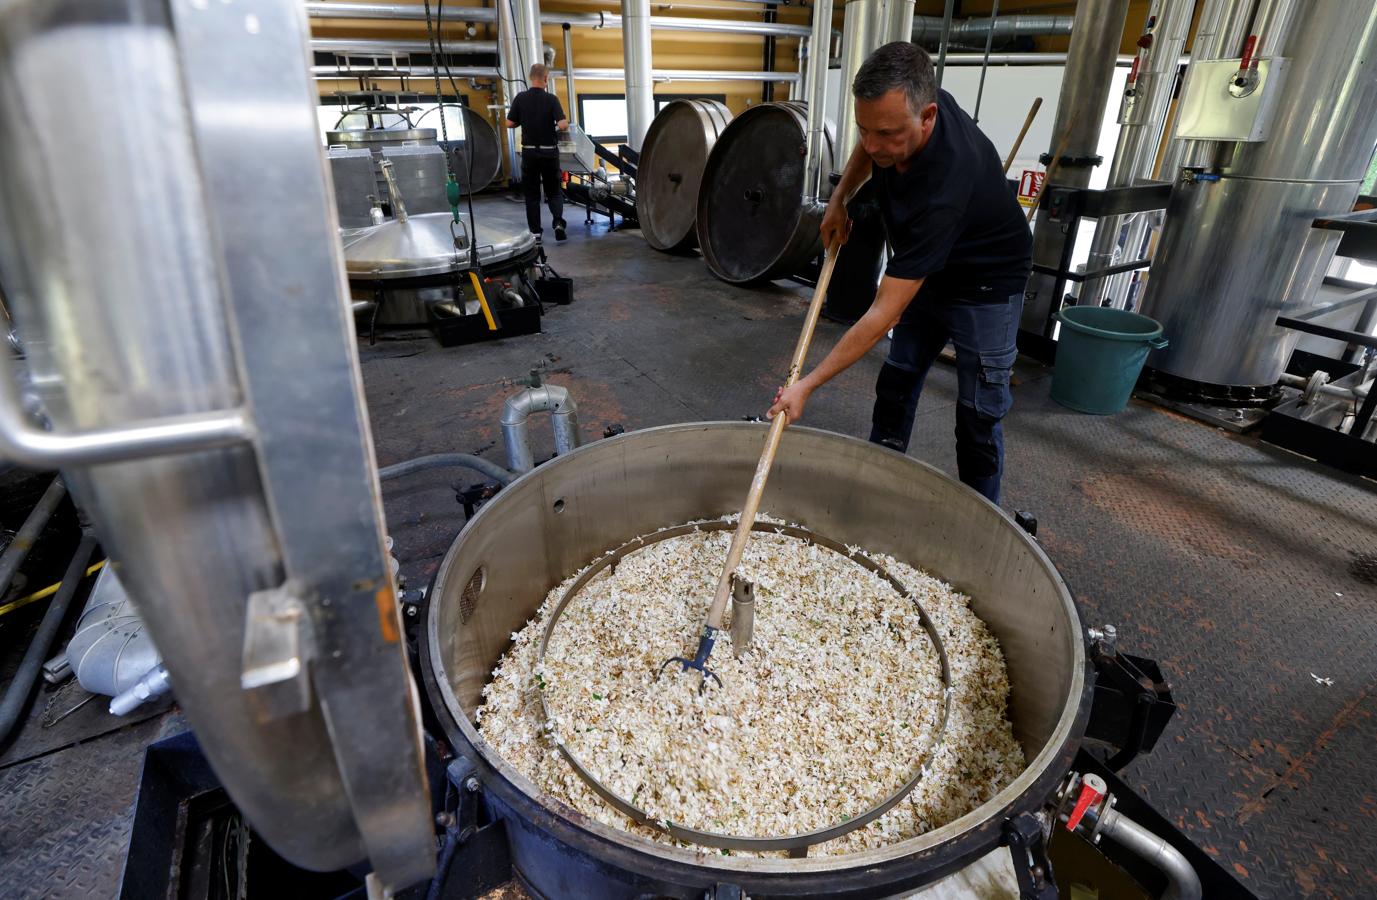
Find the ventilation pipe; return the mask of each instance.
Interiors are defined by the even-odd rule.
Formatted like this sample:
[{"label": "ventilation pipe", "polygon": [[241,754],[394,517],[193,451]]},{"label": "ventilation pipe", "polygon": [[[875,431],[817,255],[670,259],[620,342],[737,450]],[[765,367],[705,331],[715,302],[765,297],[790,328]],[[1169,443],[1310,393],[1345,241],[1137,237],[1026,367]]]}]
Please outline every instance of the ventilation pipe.
[{"label": "ventilation pipe", "polygon": [[813,7],[812,33],[810,39],[811,52],[807,62],[807,81],[809,88],[807,115],[806,157],[803,181],[803,198],[805,203],[816,202],[826,193],[823,189],[821,168],[825,141],[827,80],[832,12],[832,0],[815,0]]},{"label": "ventilation pipe", "polygon": [[[735,20],[664,16],[652,16],[649,21],[651,29],[696,32],[729,33],[806,39],[812,30],[807,26]],[[305,4],[310,17],[321,19],[340,18],[406,20],[425,20],[425,12],[422,4],[384,4],[341,2],[314,2]],[[611,12],[573,13],[555,11],[536,15],[539,24],[614,29],[623,28],[622,17]],[[448,22],[466,22],[490,24],[497,22],[504,11],[500,2],[496,8],[464,7],[457,12],[447,12],[443,19]]]},{"label": "ventilation pipe", "polygon": [[505,401],[501,422],[509,469],[519,475],[530,471],[535,467],[529,439],[528,424],[532,413],[551,412],[554,435],[556,455],[564,455],[576,449],[581,443],[578,430],[577,407],[567,390],[561,386],[541,384],[537,375],[535,385],[510,397]]},{"label": "ventilation pipe", "polygon": [[851,0],[844,5],[843,43],[841,57],[841,101],[837,116],[836,152],[833,159],[834,174],[843,171],[859,138],[850,86],[860,66],[869,55],[881,42],[879,33],[881,26],[881,0]]},{"label": "ventilation pipe", "polygon": [[654,116],[653,85],[651,68],[650,11],[650,0],[621,0],[628,131],[628,145],[638,153]]},{"label": "ventilation pipe", "polygon": [[[1079,0],[1073,22],[1071,40],[1048,154],[1044,157],[1048,182],[1079,189],[1088,186],[1093,167],[1101,161],[1097,153],[1102,124],[1101,112],[1106,105],[1127,12],[1127,0]],[[1020,328],[1038,335],[1049,336],[1049,314],[1060,307],[1062,298],[1054,296],[1056,277],[1034,271],[1030,279]],[[1059,264],[1063,237],[1060,225],[1039,214],[1034,232],[1033,263],[1053,267]]]},{"label": "ventilation pipe", "polygon": [[[1019,36],[1062,36],[1072,34],[1074,17],[1062,15],[1011,15],[994,18],[976,18],[951,22],[948,39],[952,43],[984,43],[993,29],[993,40],[997,43],[1011,40]],[[912,19],[911,40],[915,43],[936,43],[941,40],[944,18],[940,16],[917,16]]]},{"label": "ventilation pipe", "polygon": [[569,23],[562,23],[562,34],[564,57],[564,69],[562,73],[567,97],[566,115],[571,121],[575,121],[577,108],[576,102],[575,79],[575,72],[572,45],[572,31]]},{"label": "ventilation pipe", "polygon": [[884,0],[879,14],[883,29],[876,46],[897,41],[913,41],[915,0]]}]

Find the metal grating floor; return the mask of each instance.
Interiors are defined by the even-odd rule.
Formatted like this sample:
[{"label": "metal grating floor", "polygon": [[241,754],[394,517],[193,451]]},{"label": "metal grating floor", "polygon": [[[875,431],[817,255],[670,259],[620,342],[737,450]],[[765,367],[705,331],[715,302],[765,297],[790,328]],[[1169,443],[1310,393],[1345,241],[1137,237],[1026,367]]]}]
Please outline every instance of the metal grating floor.
[{"label": "metal grating floor", "polygon": [[[1115,623],[1125,650],[1159,659],[1182,708],[1157,750],[1127,770],[1126,779],[1261,896],[1377,896],[1377,790],[1371,772],[1377,734],[1377,585],[1361,580],[1358,557],[1377,555],[1377,486],[1137,402],[1119,416],[1098,419],[1067,411],[1048,400],[1049,370],[1020,366],[1014,411],[1007,421],[1006,504],[1038,515],[1041,539],[1077,595],[1088,624]],[[799,287],[741,290],[716,281],[697,257],[657,254],[633,231],[609,233],[601,221],[590,235],[572,208],[570,241],[548,248],[561,274],[575,277],[576,304],[548,309],[543,334],[444,350],[424,335],[392,335],[360,349],[379,462],[384,465],[424,453],[459,449],[503,462],[498,421],[503,399],[533,367],[571,389],[586,441],[598,438],[608,423],[634,427],[761,414],[787,366],[808,293]],[[136,751],[164,726],[148,723],[0,769],[0,885],[51,894],[113,893],[138,766]],[[427,580],[464,518],[450,488],[471,482],[466,474],[430,472],[387,484],[387,517],[404,573],[417,585]],[[868,432],[871,389],[880,358],[877,352],[813,397],[806,424],[852,434]],[[910,452],[953,473],[955,373],[939,364],[929,379]],[[478,212],[520,227],[521,205],[486,197]],[[537,459],[554,451],[547,423],[536,419],[532,431]],[[823,321],[815,342],[817,359],[844,329]]]}]

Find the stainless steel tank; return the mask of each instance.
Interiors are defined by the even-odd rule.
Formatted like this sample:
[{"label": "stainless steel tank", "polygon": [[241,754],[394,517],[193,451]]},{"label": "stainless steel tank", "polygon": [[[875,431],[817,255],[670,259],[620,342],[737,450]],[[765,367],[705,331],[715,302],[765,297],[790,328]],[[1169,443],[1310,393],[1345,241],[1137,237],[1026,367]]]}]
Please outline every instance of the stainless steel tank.
[{"label": "stainless steel tank", "polygon": [[[346,268],[354,300],[379,303],[371,324],[386,326],[424,325],[430,321],[429,308],[435,304],[459,302],[472,306],[477,299],[467,299],[467,274],[471,261],[467,243],[456,248],[455,237],[466,235],[466,227],[451,228],[453,215],[446,212],[409,215],[405,221],[391,220],[377,226],[341,231]],[[538,251],[534,235],[522,230],[511,231],[478,223],[476,237],[479,262],[485,277],[509,281],[524,304],[538,304],[531,273]]]},{"label": "stainless steel tank", "polygon": [[675,250],[695,245],[696,240],[695,221],[701,181],[708,157],[717,140],[732,118],[730,111],[720,102],[703,99],[681,99],[669,102],[654,119],[645,138],[638,168],[636,207],[642,233],[649,245],[656,250]]},{"label": "stainless steel tank", "polygon": [[[807,195],[804,181],[808,127],[806,103],[786,101],[754,105],[731,121],[709,154],[698,198],[696,227],[699,246],[710,269],[723,280],[738,284],[764,282],[794,274],[822,252],[820,228],[823,208]],[[832,172],[832,128],[826,128],[821,171]]]},{"label": "stainless steel tank", "polygon": [[1153,353],[1148,363],[1161,390],[1193,399],[1244,403],[1267,398],[1282,375],[1300,334],[1276,327],[1278,315],[1296,315],[1311,306],[1340,236],[1310,227],[1315,217],[1350,212],[1377,141],[1377,4],[1334,0],[1313,0],[1294,20],[1278,55],[1290,60],[1265,141],[1224,145],[1217,180],[1177,178],[1143,304],[1143,312],[1162,322],[1170,347]]},{"label": "stainless steel tank", "polygon": [[933,880],[999,846],[1002,825],[1010,816],[1041,807],[1065,775],[1084,731],[1090,684],[1079,616],[1066,586],[1039,546],[994,505],[933,467],[854,438],[799,427],[787,430],[761,508],[839,541],[894,555],[947,580],[972,598],[972,606],[1002,644],[1011,683],[1009,714],[1030,765],[1020,777],[980,808],[934,831],[885,848],[833,857],[794,859],[729,857],[655,843],[594,822],[547,796],[493,752],[472,724],[484,685],[516,632],[532,617],[551,587],[610,548],[667,525],[738,511],[765,437],[766,425],[746,423],[697,423],[642,430],[592,444],[543,465],[508,487],[480,512],[449,549],[432,587],[420,652],[426,688],[452,744],[476,769],[506,823],[516,870],[542,896],[634,897],[643,894],[648,876],[656,879],[653,895],[696,898],[718,881],[738,884],[754,898],[811,894],[887,896]]}]

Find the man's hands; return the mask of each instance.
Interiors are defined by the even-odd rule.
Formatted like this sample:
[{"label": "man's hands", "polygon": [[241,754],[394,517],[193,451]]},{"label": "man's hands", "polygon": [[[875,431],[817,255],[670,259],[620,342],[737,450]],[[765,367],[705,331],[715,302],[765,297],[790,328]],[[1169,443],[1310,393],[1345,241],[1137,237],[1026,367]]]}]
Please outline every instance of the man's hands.
[{"label": "man's hands", "polygon": [[844,244],[849,236],[851,223],[844,204],[841,200],[838,193],[834,191],[832,199],[828,202],[821,226],[821,231],[824,247],[831,248],[835,242],[839,245]]},{"label": "man's hands", "polygon": [[773,420],[776,415],[782,412],[787,416],[787,423],[792,424],[798,422],[802,417],[805,406],[814,389],[803,381],[800,381],[791,386],[779,389],[777,393],[773,404],[767,413],[767,418]]}]

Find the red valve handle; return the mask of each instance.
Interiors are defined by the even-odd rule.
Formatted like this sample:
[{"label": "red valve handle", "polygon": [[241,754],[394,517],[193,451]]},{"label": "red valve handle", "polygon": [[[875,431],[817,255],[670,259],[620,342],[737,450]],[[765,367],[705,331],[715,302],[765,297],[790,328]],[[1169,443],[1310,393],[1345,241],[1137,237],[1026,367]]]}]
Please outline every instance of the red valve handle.
[{"label": "red valve handle", "polygon": [[1074,831],[1091,805],[1100,802],[1107,795],[1107,786],[1103,780],[1094,774],[1086,774],[1082,780],[1080,793],[1066,824],[1067,831]]}]

